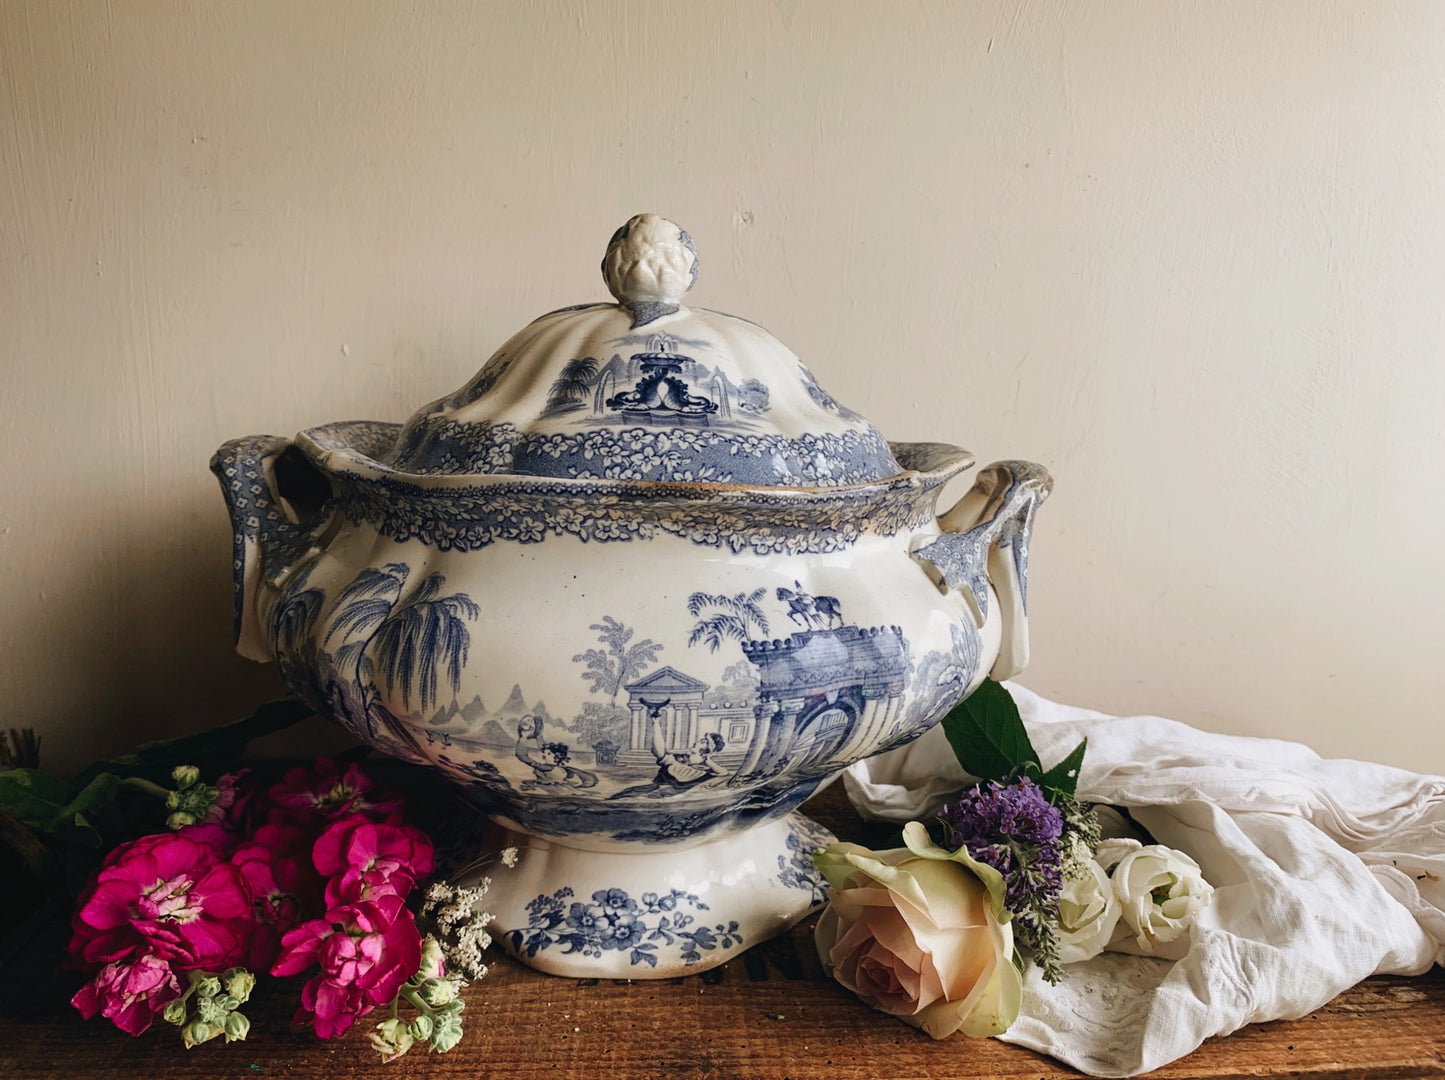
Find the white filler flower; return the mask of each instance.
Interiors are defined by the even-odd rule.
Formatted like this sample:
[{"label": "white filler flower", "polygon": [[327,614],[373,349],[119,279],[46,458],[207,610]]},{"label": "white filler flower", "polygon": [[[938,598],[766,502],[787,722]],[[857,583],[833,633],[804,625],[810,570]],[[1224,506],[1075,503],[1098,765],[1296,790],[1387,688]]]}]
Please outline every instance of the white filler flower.
[{"label": "white filler flower", "polygon": [[1160,845],[1144,846],[1129,840],[1110,840],[1100,844],[1096,853],[1101,865],[1112,868],[1113,891],[1121,907],[1121,918],[1134,933],[1141,951],[1152,952],[1156,945],[1174,941],[1186,931],[1210,900],[1214,889],[1203,877],[1199,865],[1185,853]]}]

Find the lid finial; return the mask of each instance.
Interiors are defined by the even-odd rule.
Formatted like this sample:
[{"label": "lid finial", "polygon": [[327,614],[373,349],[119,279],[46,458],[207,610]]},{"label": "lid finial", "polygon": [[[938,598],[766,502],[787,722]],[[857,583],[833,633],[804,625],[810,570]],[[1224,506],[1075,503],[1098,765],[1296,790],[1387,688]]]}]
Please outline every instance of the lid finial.
[{"label": "lid finial", "polygon": [[689,234],[674,223],[655,214],[646,213],[634,216],[613,235],[602,262],[603,276],[612,295],[634,315],[634,327],[678,311],[681,299],[696,281],[699,265],[695,245]]}]

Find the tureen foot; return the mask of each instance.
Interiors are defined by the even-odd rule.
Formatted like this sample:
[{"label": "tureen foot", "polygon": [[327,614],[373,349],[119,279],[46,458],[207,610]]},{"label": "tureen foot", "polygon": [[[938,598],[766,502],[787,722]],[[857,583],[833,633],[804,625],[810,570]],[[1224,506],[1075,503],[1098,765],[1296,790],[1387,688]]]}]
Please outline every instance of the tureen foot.
[{"label": "tureen foot", "polygon": [[832,834],[796,811],[786,817],[690,847],[662,846],[631,852],[583,850],[499,827],[487,849],[519,848],[516,867],[496,870],[482,906],[494,914],[493,938],[524,963],[548,973],[572,977],[661,978],[697,973],[721,964],[747,948],[786,931],[826,901],[826,885],[812,863],[811,852],[834,841]]}]

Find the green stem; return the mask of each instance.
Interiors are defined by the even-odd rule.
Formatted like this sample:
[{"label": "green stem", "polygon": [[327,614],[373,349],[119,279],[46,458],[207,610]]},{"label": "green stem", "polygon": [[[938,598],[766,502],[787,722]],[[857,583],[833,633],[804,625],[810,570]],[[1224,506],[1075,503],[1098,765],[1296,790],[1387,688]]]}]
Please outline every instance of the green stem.
[{"label": "green stem", "polygon": [[122,780],[122,786],[143,792],[154,797],[164,800],[171,795],[172,791],[144,778],[132,776]]},{"label": "green stem", "polygon": [[420,996],[416,991],[406,984],[400,992],[399,997],[404,997],[420,1012],[435,1021],[437,1014]]}]

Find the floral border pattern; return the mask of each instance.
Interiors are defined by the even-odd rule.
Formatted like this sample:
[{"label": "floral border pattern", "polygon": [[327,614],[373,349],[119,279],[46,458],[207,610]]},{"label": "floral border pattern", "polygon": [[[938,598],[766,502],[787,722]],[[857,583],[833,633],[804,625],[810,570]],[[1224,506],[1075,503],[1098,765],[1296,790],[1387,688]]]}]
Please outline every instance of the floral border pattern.
[{"label": "floral border pattern", "polygon": [[659,946],[678,950],[678,957],[686,967],[700,962],[704,951],[735,948],[743,943],[737,919],[710,925],[698,922],[696,913],[710,909],[696,894],[676,889],[664,894],[648,892],[635,899],[624,889],[610,888],[593,892],[589,901],[574,900],[574,890],[564,886],[549,896],[543,893],[527,904],[529,927],[506,932],[505,939],[515,954],[529,958],[558,945],[563,955],[579,954],[585,957],[600,957],[606,951],[627,952],[630,965],[658,966]]},{"label": "floral border pattern", "polygon": [[[473,551],[501,541],[539,543],[551,534],[602,543],[676,536],[700,545],[758,554],[827,552],[848,549],[866,530],[889,536],[933,521],[933,493],[950,477],[942,474],[924,480],[911,473],[896,481],[813,493],[780,488],[775,491],[741,490],[711,485],[659,487],[655,481],[538,478],[521,476],[478,477],[476,483],[429,485],[382,465],[371,465],[377,475],[335,466],[329,472],[336,507],[350,519],[365,522],[396,542],[415,539],[441,550]],[[324,454],[359,455],[373,463],[385,457],[398,436],[399,425],[374,422],[350,422],[307,431],[304,436]],[[918,451],[927,462],[932,449],[925,444]]]},{"label": "floral border pattern", "polygon": [[390,466],[419,475],[510,474],[555,478],[738,483],[809,487],[850,485],[883,479],[899,471],[886,440],[874,429],[804,434],[793,439],[774,433],[734,433],[708,428],[610,428],[572,433],[528,433],[510,422],[424,421],[404,436],[405,443],[386,457]]},{"label": "floral border pattern", "polygon": [[820,906],[826,901],[829,887],[826,880],[814,865],[813,852],[833,842],[835,838],[826,829],[804,818],[794,831],[790,832],[786,842],[790,855],[777,855],[779,881],[787,887],[810,891],[812,907]]}]

